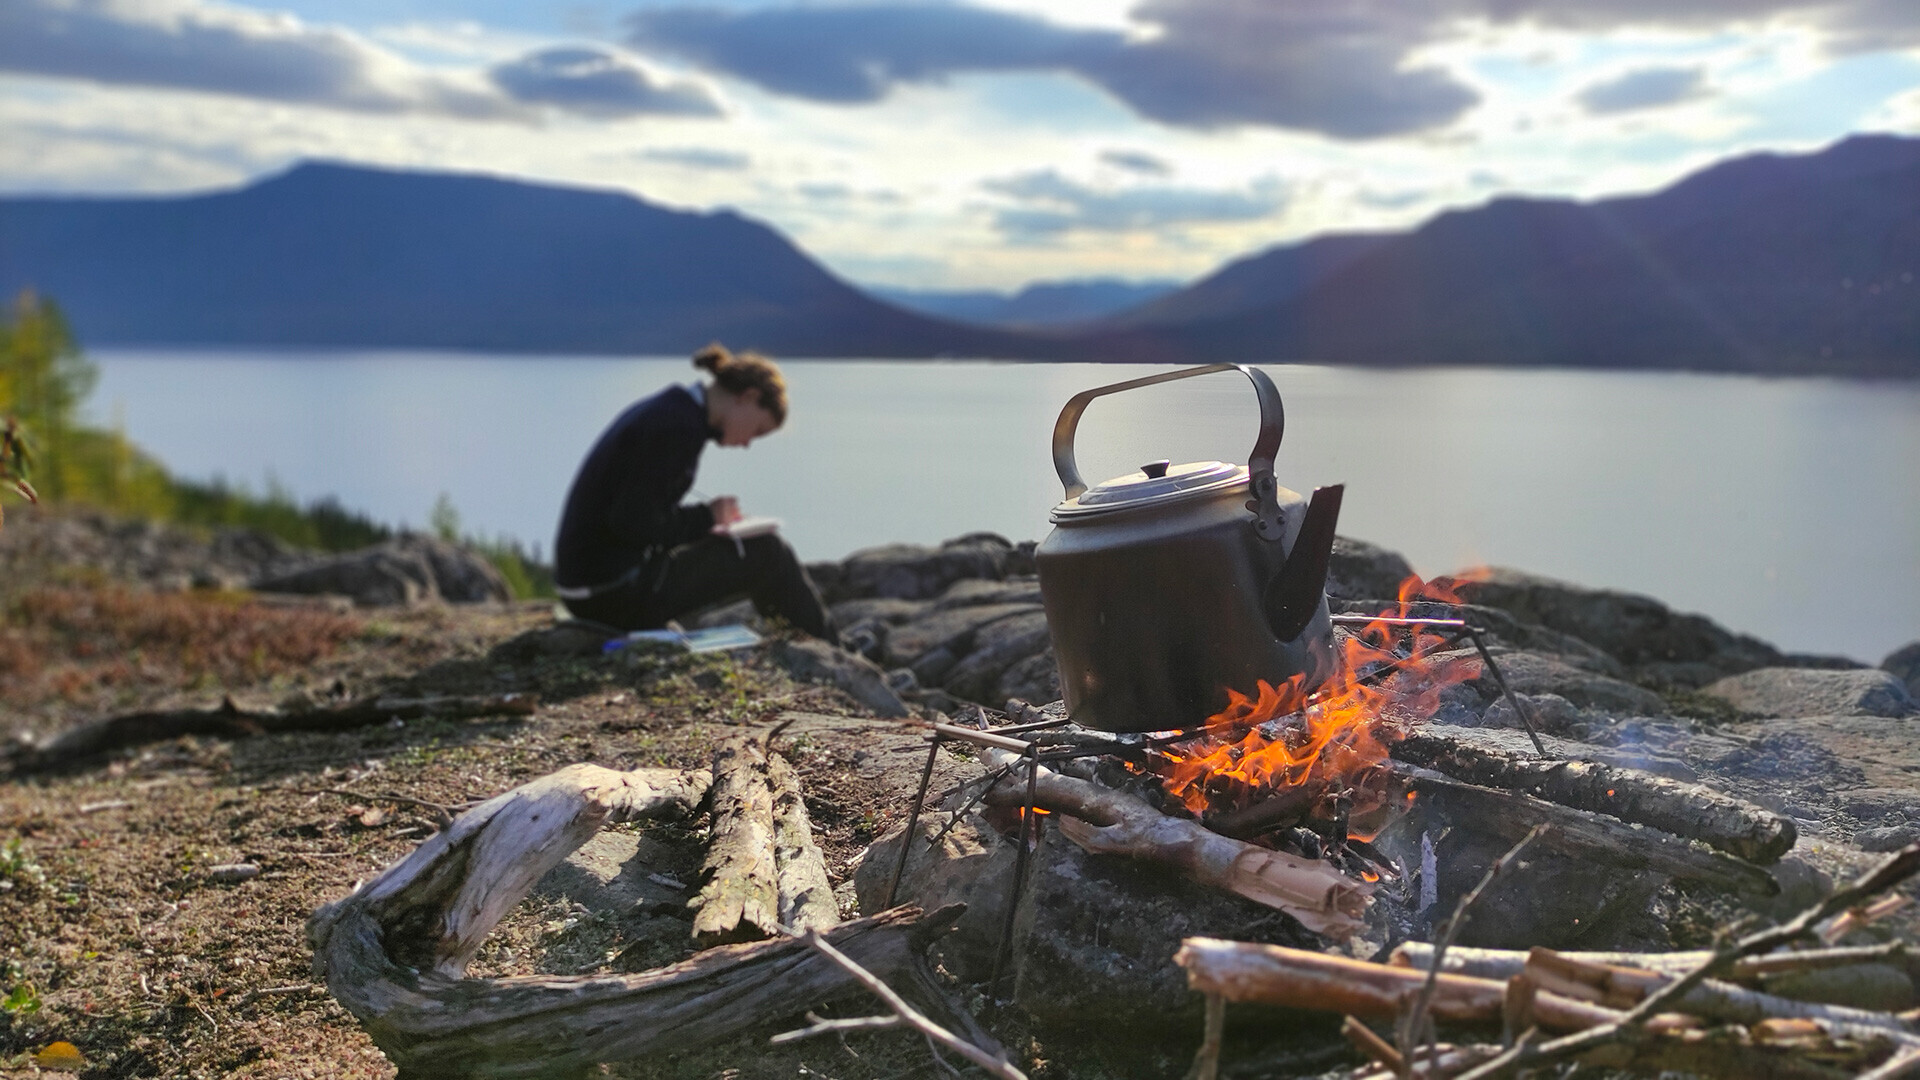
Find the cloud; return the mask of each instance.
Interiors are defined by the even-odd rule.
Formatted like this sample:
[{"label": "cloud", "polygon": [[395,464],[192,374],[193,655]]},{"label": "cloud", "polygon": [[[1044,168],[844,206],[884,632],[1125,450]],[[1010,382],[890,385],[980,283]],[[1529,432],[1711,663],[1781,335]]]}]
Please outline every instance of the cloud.
[{"label": "cloud", "polygon": [[700,147],[681,147],[677,148],[657,148],[644,150],[639,153],[641,159],[697,169],[719,171],[739,171],[747,169],[751,163],[748,155],[740,152]]},{"label": "cloud", "polygon": [[470,85],[419,70],[357,36],[338,29],[310,26],[293,17],[181,0],[8,0],[0,5],[0,70],[99,82],[173,88],[371,112],[429,112],[471,118],[492,118],[525,113],[483,85]]},{"label": "cloud", "polygon": [[1146,175],[1163,176],[1172,174],[1172,166],[1163,159],[1155,155],[1142,151],[1119,149],[1108,149],[1099,155],[1102,162],[1128,171]]},{"label": "cloud", "polygon": [[1613,78],[1589,85],[1576,94],[1575,99],[1588,112],[1594,114],[1613,114],[1670,105],[1704,96],[1707,92],[1702,71],[1699,67],[1654,67],[1630,71]]},{"label": "cloud", "polygon": [[1476,101],[1474,92],[1439,69],[1408,66],[1407,52],[1435,34],[1430,17],[1372,0],[1152,0],[1137,7],[1133,17],[1154,32],[1134,36],[1111,30],[1063,27],[1029,15],[957,4],[913,5],[895,2],[851,7],[776,7],[742,11],[686,7],[642,11],[628,17],[629,41],[638,48],[667,51],[782,94],[846,104],[878,101],[899,83],[934,83],[962,72],[1055,71],[1074,73],[1103,88],[1144,118],[1195,128],[1253,125],[1309,130],[1347,139],[1408,133],[1448,123]]},{"label": "cloud", "polygon": [[842,104],[877,102],[902,83],[934,83],[965,72],[1048,71],[1074,74],[1100,87],[1144,118],[1185,127],[1267,126],[1362,140],[1444,128],[1478,102],[1476,92],[1449,71],[1417,62],[1423,48],[1451,40],[1467,26],[1528,24],[1589,32],[1644,26],[1709,33],[1784,18],[1815,28],[1832,50],[1889,49],[1920,44],[1920,5],[1907,0],[1427,0],[1140,0],[1129,13],[1137,32],[1063,25],[998,7],[886,0],[851,6],[672,7],[645,10],[628,17],[629,41],[639,47],[673,53],[781,94]]},{"label": "cloud", "polygon": [[1277,180],[1260,181],[1244,192],[1168,187],[1140,187],[1111,190],[1094,189],[1067,178],[1053,170],[1041,170],[982,183],[987,191],[1026,205],[1000,209],[993,220],[997,229],[1012,238],[1029,240],[1076,232],[1130,232],[1178,225],[1257,220],[1272,215],[1286,205],[1287,189]]},{"label": "cloud", "polygon": [[644,114],[719,116],[722,110],[705,90],[691,83],[663,84],[627,58],[603,49],[576,46],[542,49],[494,67],[488,73],[493,83],[512,98],[530,104],[544,105],[585,116],[615,118]]}]

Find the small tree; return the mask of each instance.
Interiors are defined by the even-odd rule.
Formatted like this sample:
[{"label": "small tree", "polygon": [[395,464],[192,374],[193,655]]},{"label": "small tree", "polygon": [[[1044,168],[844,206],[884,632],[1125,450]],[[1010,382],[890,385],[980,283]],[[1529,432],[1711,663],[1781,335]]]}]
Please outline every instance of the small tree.
[{"label": "small tree", "polygon": [[28,289],[16,297],[10,319],[0,322],[0,414],[16,418],[18,426],[33,431],[49,462],[41,481],[50,499],[60,500],[68,488],[61,464],[69,459],[69,445],[78,430],[78,410],[97,380],[97,369],[85,359],[56,304]]},{"label": "small tree", "polygon": [[[14,416],[7,416],[0,424],[0,484],[5,484],[30,502],[37,503],[37,493],[29,481],[31,454],[25,438]],[[0,526],[4,526],[4,508],[0,505]]]}]

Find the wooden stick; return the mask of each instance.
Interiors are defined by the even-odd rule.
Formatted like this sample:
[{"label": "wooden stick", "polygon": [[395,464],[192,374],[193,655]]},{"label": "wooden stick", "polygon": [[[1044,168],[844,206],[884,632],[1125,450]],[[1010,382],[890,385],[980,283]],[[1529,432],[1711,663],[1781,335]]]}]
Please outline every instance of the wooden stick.
[{"label": "wooden stick", "polygon": [[768,775],[773,801],[773,832],[777,885],[777,916],[780,923],[799,931],[828,929],[840,922],[838,907],[829,881],[823,853],[815,841],[798,774],[784,757],[774,753],[768,756]]},{"label": "wooden stick", "polygon": [[1203,1040],[1185,1080],[1217,1080],[1224,1032],[1226,1000],[1218,995],[1210,995],[1206,997],[1203,1024]]},{"label": "wooden stick", "polygon": [[893,1030],[906,1026],[904,1019],[897,1014],[839,1019],[835,1018],[823,1018],[810,1011],[805,1015],[811,1026],[806,1028],[776,1034],[769,1039],[770,1045],[780,1045],[830,1034],[842,1036],[848,1034],[872,1031]]},{"label": "wooden stick", "polygon": [[1503,1045],[1512,1047],[1526,1031],[1537,1028],[1534,1021],[1534,1004],[1541,987],[1532,977],[1523,973],[1507,980],[1502,1012]]},{"label": "wooden stick", "polygon": [[[1427,978],[1424,973],[1317,952],[1267,945],[1198,937],[1186,939],[1173,959],[1187,970],[1189,987],[1202,993],[1218,994],[1233,1002],[1258,1002],[1300,1009],[1341,1012],[1365,1019],[1391,1019],[1399,1016],[1403,995],[1417,993]],[[1440,974],[1428,1012],[1437,1019],[1448,1022],[1498,1022],[1502,1015],[1506,984],[1499,981]],[[1536,1014],[1543,1028],[1570,1032],[1619,1020],[1621,1012],[1542,992],[1536,997]]]},{"label": "wooden stick", "polygon": [[[1737,959],[1727,977],[1735,981],[1747,981],[1769,975],[1896,960],[1906,955],[1907,943],[1896,941],[1877,945],[1785,951]],[[1556,955],[1573,961],[1649,971],[1677,978],[1713,957],[1712,951],[1697,950],[1666,953],[1597,952],[1561,951]],[[1447,951],[1442,968],[1447,973],[1506,979],[1525,969],[1531,953],[1525,951],[1455,947]],[[1432,966],[1433,944],[1408,941],[1397,947],[1388,960],[1390,964],[1424,970]]]},{"label": "wooden stick", "polygon": [[[1326,862],[1280,853],[1217,834],[1194,821],[1167,816],[1135,796],[1036,766],[1035,794],[1040,807],[1060,813],[1059,830],[1083,849],[1099,854],[1120,854],[1170,864],[1201,883],[1220,888],[1292,915],[1311,931],[1345,939],[1361,927],[1374,886],[1352,879]],[[986,801],[998,806],[1024,806],[1026,784],[1004,784],[993,789]],[[990,768],[1014,762],[1017,776],[1030,767],[1011,755],[990,747],[981,753]]]},{"label": "wooden stick", "polygon": [[[1708,978],[1680,999],[1675,1007],[1689,1014],[1722,1023],[1753,1024],[1766,1019],[1807,1019],[1865,1027],[1885,1027],[1905,1033],[1910,1026],[1892,1014],[1843,1006],[1803,1002]],[[1584,962],[1538,947],[1530,955],[1525,972],[1551,992],[1620,1009],[1629,1009],[1674,978],[1658,973]]]},{"label": "wooden stick", "polygon": [[917,1011],[884,982],[836,948],[818,933],[810,930],[802,934],[782,926],[783,932],[802,941],[825,956],[854,979],[857,983],[882,1000],[902,1021],[941,1045],[946,1046],[1001,1080],[1027,1080],[1024,1074],[1002,1056],[996,1056],[960,1038]]},{"label": "wooden stick", "polygon": [[691,934],[703,947],[768,937],[776,933],[779,925],[779,897],[772,796],[767,759],[757,741],[741,737],[722,745],[714,754],[710,841],[703,867],[704,885],[688,905],[694,909]]},{"label": "wooden stick", "polygon": [[1857,1080],[1911,1080],[1916,1077],[1920,1077],[1920,1048],[1909,1048],[1898,1052],[1883,1064],[1867,1072],[1860,1074]]},{"label": "wooden stick", "polygon": [[1404,1060],[1398,1050],[1392,1044],[1354,1016],[1346,1015],[1342,1023],[1341,1033],[1358,1051],[1384,1068],[1396,1074],[1403,1072]]}]

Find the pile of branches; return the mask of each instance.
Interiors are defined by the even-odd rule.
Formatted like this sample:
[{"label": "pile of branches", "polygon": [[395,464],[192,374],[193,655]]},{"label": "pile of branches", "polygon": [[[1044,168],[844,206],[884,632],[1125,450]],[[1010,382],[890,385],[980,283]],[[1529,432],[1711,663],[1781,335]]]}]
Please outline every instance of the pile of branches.
[{"label": "pile of branches", "polygon": [[[1404,945],[1384,964],[1263,944],[1190,937],[1176,957],[1194,989],[1207,995],[1207,1029],[1192,1077],[1209,1080],[1217,1074],[1227,1002],[1252,1002],[1345,1014],[1343,1033],[1375,1065],[1367,1080],[1420,1077],[1490,1080],[1569,1062],[1653,1075],[1677,1071],[1707,1077],[1821,1080],[1920,1077],[1920,1015],[1808,1002],[1755,988],[1770,976],[1831,968],[1861,968],[1903,958],[1902,943],[1837,949],[1832,943],[1903,905],[1905,896],[1881,895],[1920,870],[1920,844],[1914,844],[1782,925],[1746,933],[1711,951],[1663,954],[1574,954],[1539,948],[1526,952],[1450,949],[1475,900],[1543,830],[1537,829],[1502,857],[1464,897],[1436,945]],[[1441,1024],[1457,1030],[1499,1031],[1498,1040],[1441,1042]],[[1368,1023],[1388,1025],[1385,1036]]]}]

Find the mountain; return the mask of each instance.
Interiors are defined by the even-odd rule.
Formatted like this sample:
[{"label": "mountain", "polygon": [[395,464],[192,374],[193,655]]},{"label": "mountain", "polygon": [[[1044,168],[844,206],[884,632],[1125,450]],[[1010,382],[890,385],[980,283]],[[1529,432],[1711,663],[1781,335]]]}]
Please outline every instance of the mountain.
[{"label": "mountain", "polygon": [[1019,327],[1060,327],[1093,321],[1149,303],[1179,288],[1177,280],[1133,282],[1110,278],[1030,284],[1015,293],[992,291],[950,291],[873,287],[868,290],[878,298],[907,309],[942,318],[988,326]]},{"label": "mountain", "polygon": [[667,209],[621,193],[553,187],[473,175],[401,172],[310,162],[238,190],[183,198],[0,198],[0,291],[32,286],[56,298],[88,343],[379,346],[521,351],[687,353],[713,340],[790,355],[1031,355],[1032,344],[1006,334],[926,317],[876,301],[833,276],[770,228],[730,212],[690,213]]},{"label": "mountain", "polygon": [[1168,361],[1290,361],[1377,365],[1452,364],[1655,368],[1891,376],[1920,376],[1920,139],[1856,135],[1813,155],[1751,155],[1710,167],[1654,194],[1588,202],[1503,197],[1478,208],[1443,213],[1408,234],[1321,239],[1266,252],[1082,335],[1075,346],[1118,358]]}]

